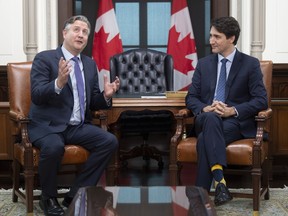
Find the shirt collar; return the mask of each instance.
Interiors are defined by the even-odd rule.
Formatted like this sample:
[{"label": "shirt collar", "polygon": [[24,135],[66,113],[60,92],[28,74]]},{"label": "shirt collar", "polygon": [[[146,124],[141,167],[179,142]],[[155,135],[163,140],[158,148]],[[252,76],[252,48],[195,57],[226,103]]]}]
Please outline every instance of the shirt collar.
[{"label": "shirt collar", "polygon": [[[236,47],[233,52],[226,57],[226,58],[231,64],[233,61],[234,57],[236,53]],[[221,62],[221,61],[224,57],[222,55],[218,54],[218,63]]]},{"label": "shirt collar", "polygon": [[[62,44],[61,49],[66,60],[69,60],[74,57]],[[80,55],[79,53],[77,56],[81,61]]]}]

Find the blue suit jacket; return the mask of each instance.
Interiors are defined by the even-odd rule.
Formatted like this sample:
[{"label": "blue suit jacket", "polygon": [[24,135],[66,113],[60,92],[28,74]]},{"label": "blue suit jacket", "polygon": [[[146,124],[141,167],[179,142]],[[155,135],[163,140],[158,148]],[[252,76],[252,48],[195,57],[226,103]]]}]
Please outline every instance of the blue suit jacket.
[{"label": "blue suit jacket", "polygon": [[[260,66],[259,60],[255,58],[242,53],[237,50],[227,79],[226,89],[225,93],[226,103],[229,106],[234,106],[237,110],[239,114],[237,118],[240,124],[242,135],[245,137],[254,137],[256,132],[255,115],[262,110],[267,109],[268,105],[267,96],[263,82],[263,78]],[[205,106],[212,104],[217,81],[217,70],[218,58],[217,54],[212,54],[199,60],[194,74],[192,79],[192,83],[186,97],[186,105],[188,109],[192,111],[194,115],[199,114]]]},{"label": "blue suit jacket", "polygon": [[[32,99],[29,115],[31,121],[28,125],[28,130],[30,141],[32,142],[37,139],[45,136],[50,133],[56,133],[64,131],[68,125],[73,109],[74,102],[73,99],[72,84],[69,76],[68,83],[65,85],[60,94],[55,94],[55,80],[58,75],[58,66],[60,58],[64,57],[60,46],[55,50],[44,51],[37,54],[33,62],[31,73],[31,101]],[[86,105],[85,122],[92,122],[91,110],[96,110],[109,108],[102,92],[100,92],[98,81],[98,71],[95,63],[89,56],[81,55],[84,70],[86,94]]]}]

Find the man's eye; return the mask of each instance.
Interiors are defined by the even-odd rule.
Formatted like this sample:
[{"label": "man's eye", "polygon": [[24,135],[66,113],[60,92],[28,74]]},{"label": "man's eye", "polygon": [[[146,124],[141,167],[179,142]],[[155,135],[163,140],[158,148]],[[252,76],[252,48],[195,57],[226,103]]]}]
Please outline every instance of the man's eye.
[{"label": "man's eye", "polygon": [[79,32],[79,28],[75,28],[74,31],[75,32]]},{"label": "man's eye", "polygon": [[86,35],[88,35],[88,31],[87,30],[83,30],[83,34]]}]

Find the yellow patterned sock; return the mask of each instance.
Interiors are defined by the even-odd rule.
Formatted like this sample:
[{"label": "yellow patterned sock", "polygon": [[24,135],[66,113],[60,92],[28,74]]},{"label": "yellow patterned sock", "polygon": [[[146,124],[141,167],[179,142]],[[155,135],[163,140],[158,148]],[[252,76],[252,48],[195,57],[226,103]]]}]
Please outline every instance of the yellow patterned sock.
[{"label": "yellow patterned sock", "polygon": [[212,165],[211,171],[212,171],[215,182],[215,188],[219,182],[224,183],[222,184],[226,185],[226,182],[223,175],[223,169],[222,165],[218,164],[217,164],[213,166]]}]

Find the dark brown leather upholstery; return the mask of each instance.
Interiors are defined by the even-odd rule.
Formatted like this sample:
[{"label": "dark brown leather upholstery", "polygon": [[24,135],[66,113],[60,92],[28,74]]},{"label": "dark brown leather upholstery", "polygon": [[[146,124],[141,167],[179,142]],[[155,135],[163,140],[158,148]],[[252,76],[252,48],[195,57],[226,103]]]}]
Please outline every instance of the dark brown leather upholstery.
[{"label": "dark brown leather upholstery", "polygon": [[[141,95],[153,95],[173,90],[173,60],[171,56],[165,53],[149,49],[132,49],[116,55],[110,59],[110,77],[112,81],[118,76],[121,84],[120,88],[116,94],[117,97],[125,97],[128,95],[140,96]],[[120,143],[119,150],[115,160],[115,166],[118,167],[119,157],[122,162],[128,159],[143,156],[145,160],[153,159],[157,160],[160,168],[163,167],[162,155],[168,152],[159,151],[156,147],[148,144],[148,138],[149,134],[157,132],[167,133],[170,129],[175,120],[172,112],[164,110],[152,110],[143,108],[141,111],[129,110],[122,112],[117,122],[110,127],[112,132],[117,136],[120,141],[122,137],[134,135],[143,137],[143,143],[136,143],[132,149],[124,151],[125,147]],[[115,180],[117,183],[117,174]]]},{"label": "dark brown leather upholstery", "polygon": [[[14,139],[13,168],[13,202],[17,202],[19,196],[26,203],[27,213],[33,213],[33,199],[39,199],[39,196],[33,196],[34,176],[38,166],[40,151],[30,143],[27,131],[27,125],[29,121],[28,116],[31,101],[30,86],[30,73],[32,62],[22,62],[20,63],[7,63],[10,110],[9,115],[12,122],[12,135]],[[89,152],[80,146],[74,145],[65,145],[65,151],[62,162],[62,165],[75,165],[84,163],[87,159],[89,155]],[[100,111],[92,114],[99,119],[102,128],[106,129],[106,114]],[[25,184],[25,193],[19,190],[20,182],[20,171],[22,172],[23,169]]]},{"label": "dark brown leather upholstery", "polygon": [[[253,198],[253,210],[258,212],[259,206],[260,194],[265,196],[267,200],[269,197],[269,185],[268,178],[269,174],[268,143],[267,135],[270,131],[270,119],[272,116],[271,101],[272,69],[273,63],[270,61],[261,61],[261,68],[263,75],[263,80],[267,91],[268,99],[268,109],[264,111],[259,112],[255,119],[257,123],[257,134],[255,138],[251,139],[244,139],[236,141],[228,145],[226,149],[228,168],[224,171],[236,174],[240,174],[247,173],[251,175],[252,179],[253,195],[241,194],[236,194],[236,196]],[[190,111],[186,109],[182,109],[177,115],[177,130],[171,140],[170,153],[170,163],[169,167],[170,177],[170,184],[173,185],[181,184],[180,173],[182,169],[178,166],[184,162],[197,163],[197,153],[196,149],[197,137],[186,137],[185,119],[189,117],[193,117]],[[232,164],[234,169],[230,169]],[[260,187],[262,188],[261,193],[260,192]],[[262,183],[261,180],[261,175],[262,177]]]}]

